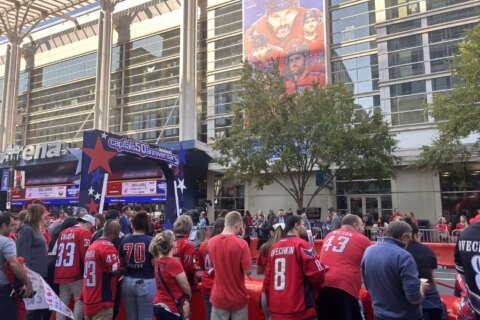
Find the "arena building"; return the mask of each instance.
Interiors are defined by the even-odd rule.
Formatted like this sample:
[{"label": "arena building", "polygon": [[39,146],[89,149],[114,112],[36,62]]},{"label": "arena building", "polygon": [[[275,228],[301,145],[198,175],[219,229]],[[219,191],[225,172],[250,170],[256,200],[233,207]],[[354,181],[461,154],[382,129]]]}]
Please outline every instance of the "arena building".
[{"label": "arena building", "polygon": [[[98,2],[86,1],[72,11],[41,22],[16,46],[13,32],[7,35],[5,21],[1,27],[0,60],[0,98],[4,102],[0,110],[4,125],[0,145],[2,152],[12,143],[20,146],[60,141],[72,147],[81,147],[83,131],[95,128],[126,136],[130,138],[173,148],[186,148],[202,159],[191,157],[192,170],[205,172],[195,179],[195,202],[211,199],[210,215],[223,208],[254,211],[294,207],[294,200],[275,183],[259,191],[254,186],[222,179],[222,169],[209,162],[211,139],[227,134],[231,121],[230,107],[238,98],[240,73],[245,51],[247,28],[251,23],[250,8],[264,4],[265,0],[102,0]],[[434,95],[447,92],[457,80],[451,77],[449,69],[451,58],[457,51],[457,44],[480,19],[480,0],[451,0],[298,0],[299,7],[318,8],[324,32],[323,67],[327,81],[343,81],[354,92],[359,116],[366,111],[382,112],[399,140],[398,155],[403,159],[392,179],[379,182],[360,176],[352,180],[337,180],[331,190],[327,189],[315,198],[312,206],[326,211],[329,206],[355,213],[390,214],[394,208],[415,213],[417,217],[426,218],[436,223],[439,217],[475,212],[480,206],[480,163],[468,163],[465,167],[466,184],[460,184],[461,178],[451,172],[421,171],[408,166],[418,157],[420,147],[430,143],[435,135],[434,120],[425,113],[425,104],[432,101]],[[19,6],[0,9],[0,17],[8,10],[22,10]],[[310,192],[314,190],[316,179],[312,174]],[[474,142],[474,136],[464,142]]]}]

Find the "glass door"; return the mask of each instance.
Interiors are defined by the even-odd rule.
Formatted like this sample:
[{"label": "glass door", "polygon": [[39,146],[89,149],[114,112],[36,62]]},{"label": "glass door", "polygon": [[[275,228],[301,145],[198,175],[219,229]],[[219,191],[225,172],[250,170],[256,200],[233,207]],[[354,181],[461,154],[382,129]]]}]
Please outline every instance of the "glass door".
[{"label": "glass door", "polygon": [[351,196],[353,197],[349,197],[349,212],[357,215],[362,216],[364,211],[364,205],[363,197],[359,196]]},{"label": "glass door", "polygon": [[379,205],[380,201],[379,197],[370,197],[366,196],[368,197],[364,197],[365,209],[364,213],[370,213],[373,217],[373,219],[378,219],[379,209]]}]

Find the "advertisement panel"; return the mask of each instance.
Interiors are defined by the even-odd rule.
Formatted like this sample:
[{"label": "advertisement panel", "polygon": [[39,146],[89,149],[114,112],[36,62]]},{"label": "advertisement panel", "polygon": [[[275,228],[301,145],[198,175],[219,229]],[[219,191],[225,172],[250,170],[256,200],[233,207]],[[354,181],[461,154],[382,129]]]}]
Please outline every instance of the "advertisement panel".
[{"label": "advertisement panel", "polygon": [[25,199],[29,200],[32,199],[53,199],[66,198],[67,191],[67,187],[65,186],[44,186],[42,187],[28,187],[26,188]]},{"label": "advertisement panel", "polygon": [[272,70],[274,61],[278,61],[281,74],[284,78],[288,94],[299,93],[316,85],[324,86],[326,81],[325,62],[325,33],[323,1],[317,0],[243,0],[244,40],[244,57],[256,68],[260,68],[264,70]]}]

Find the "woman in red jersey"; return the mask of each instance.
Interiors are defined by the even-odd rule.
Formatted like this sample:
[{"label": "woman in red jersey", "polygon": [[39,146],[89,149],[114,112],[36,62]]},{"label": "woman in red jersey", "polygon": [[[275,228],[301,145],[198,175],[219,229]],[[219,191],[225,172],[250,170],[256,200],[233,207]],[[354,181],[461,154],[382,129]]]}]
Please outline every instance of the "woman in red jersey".
[{"label": "woman in red jersey", "polygon": [[193,227],[193,223],[191,217],[187,215],[182,215],[178,217],[174,224],[173,229],[176,238],[175,243],[175,249],[173,253],[174,257],[180,260],[187,277],[189,284],[194,291],[197,287],[197,281],[195,273],[196,269],[197,253],[195,249],[194,244],[189,240],[189,236],[191,232]]},{"label": "woman in red jersey", "polygon": [[[202,298],[203,298],[206,312],[205,313],[205,319],[210,320],[212,306],[209,300],[212,287],[213,287],[214,277],[214,270],[207,249],[208,239],[200,245],[199,250],[199,268],[203,271],[202,276],[201,287],[200,287]],[[224,228],[225,222],[225,218],[219,218],[214,222],[212,233],[210,237],[212,238],[222,232]]]},{"label": "woman in red jersey", "polygon": [[465,215],[461,215],[460,218],[460,222],[456,224],[456,230],[462,230],[469,226],[469,224]]},{"label": "woman in red jersey", "polygon": [[175,236],[172,231],[166,230],[157,235],[152,241],[149,248],[151,254],[156,258],[155,267],[155,276],[157,291],[153,301],[154,307],[154,314],[158,320],[182,320],[181,314],[176,302],[181,301],[181,307],[189,303],[191,296],[191,289],[185,272],[180,261],[174,258],[173,254],[175,246]]}]

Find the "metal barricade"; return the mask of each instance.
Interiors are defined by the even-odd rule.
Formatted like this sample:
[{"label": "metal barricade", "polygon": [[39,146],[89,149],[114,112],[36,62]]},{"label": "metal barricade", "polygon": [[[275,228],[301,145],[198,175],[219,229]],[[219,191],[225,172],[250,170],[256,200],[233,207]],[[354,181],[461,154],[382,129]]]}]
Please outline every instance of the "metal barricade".
[{"label": "metal barricade", "polygon": [[364,231],[365,236],[369,238],[372,241],[376,241],[378,238],[383,237],[384,233],[384,232],[386,228],[382,227],[365,227],[365,233]]},{"label": "metal barricade", "polygon": [[421,229],[419,230],[420,240],[422,242],[445,243],[452,243],[456,242],[456,239],[458,235],[457,233],[455,237],[447,231],[440,231],[436,229]]}]

